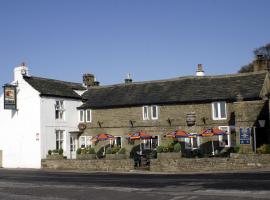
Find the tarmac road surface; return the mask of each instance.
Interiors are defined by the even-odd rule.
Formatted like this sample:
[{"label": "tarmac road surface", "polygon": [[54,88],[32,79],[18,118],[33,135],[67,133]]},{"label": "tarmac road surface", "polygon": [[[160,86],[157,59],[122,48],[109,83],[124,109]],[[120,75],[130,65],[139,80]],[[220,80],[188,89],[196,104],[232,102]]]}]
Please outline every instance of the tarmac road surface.
[{"label": "tarmac road surface", "polygon": [[200,199],[204,200],[242,199],[270,199],[270,172],[248,172],[234,173],[176,174],[159,174],[137,173],[101,173],[64,172],[58,171],[0,169],[0,200],[69,200],[73,199],[114,200],[157,200]]}]

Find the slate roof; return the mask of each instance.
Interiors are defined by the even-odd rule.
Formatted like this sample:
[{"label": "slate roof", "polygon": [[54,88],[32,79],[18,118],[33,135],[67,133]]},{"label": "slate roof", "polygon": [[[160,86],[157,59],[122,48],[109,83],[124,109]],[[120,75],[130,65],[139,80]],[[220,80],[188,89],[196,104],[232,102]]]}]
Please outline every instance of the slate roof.
[{"label": "slate roof", "polygon": [[260,95],[266,76],[266,72],[254,72],[252,73],[247,73],[231,75],[208,76],[202,77],[181,77],[172,79],[156,81],[142,82],[127,84],[122,84],[107,86],[101,86],[93,87],[83,94],[83,99],[87,100],[79,109],[96,108],[124,107],[129,106],[149,105],[158,104],[171,104],[182,103],[207,102],[220,100],[235,101],[238,94],[241,94],[245,100],[260,99]]},{"label": "slate roof", "polygon": [[28,83],[35,89],[39,92],[41,96],[61,97],[64,98],[81,99],[81,96],[77,94],[74,90],[87,90],[79,83],[68,82],[57,80],[44,78],[31,76],[24,76],[24,80]]}]

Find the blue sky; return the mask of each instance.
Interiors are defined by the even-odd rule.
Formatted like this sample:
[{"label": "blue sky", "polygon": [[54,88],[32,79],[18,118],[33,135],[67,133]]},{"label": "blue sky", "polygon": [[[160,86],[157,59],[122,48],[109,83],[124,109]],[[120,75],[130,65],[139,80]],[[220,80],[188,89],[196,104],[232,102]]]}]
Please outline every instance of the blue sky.
[{"label": "blue sky", "polygon": [[0,0],[0,85],[12,81],[14,67],[25,61],[29,67],[32,75],[71,81],[82,82],[82,73],[94,73],[102,85],[122,82],[128,72],[130,72],[134,81],[163,79],[194,74],[198,63],[202,63],[207,75],[234,73],[243,65],[249,63],[253,58],[253,50],[258,47],[270,42],[270,1],[265,0],[132,0],[40,0]]}]

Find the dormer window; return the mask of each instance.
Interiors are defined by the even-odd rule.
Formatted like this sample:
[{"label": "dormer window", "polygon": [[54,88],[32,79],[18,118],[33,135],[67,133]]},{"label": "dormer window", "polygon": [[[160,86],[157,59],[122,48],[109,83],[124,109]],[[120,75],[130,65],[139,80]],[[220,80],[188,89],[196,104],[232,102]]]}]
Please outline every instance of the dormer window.
[{"label": "dormer window", "polygon": [[55,119],[59,119],[63,120],[64,118],[64,111],[65,113],[64,105],[64,101],[62,100],[56,100],[55,109]]}]

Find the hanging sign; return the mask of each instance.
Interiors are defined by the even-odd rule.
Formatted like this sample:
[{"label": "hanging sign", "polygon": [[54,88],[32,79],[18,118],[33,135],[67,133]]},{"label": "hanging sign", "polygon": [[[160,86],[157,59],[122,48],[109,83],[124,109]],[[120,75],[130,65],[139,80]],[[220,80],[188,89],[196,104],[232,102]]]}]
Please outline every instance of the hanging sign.
[{"label": "hanging sign", "polygon": [[4,89],[4,109],[17,110],[17,97],[16,86],[12,85],[8,85],[8,84],[3,87]]},{"label": "hanging sign", "polygon": [[251,128],[245,128],[247,129],[241,128],[240,129],[240,144],[250,144],[251,136]]}]

